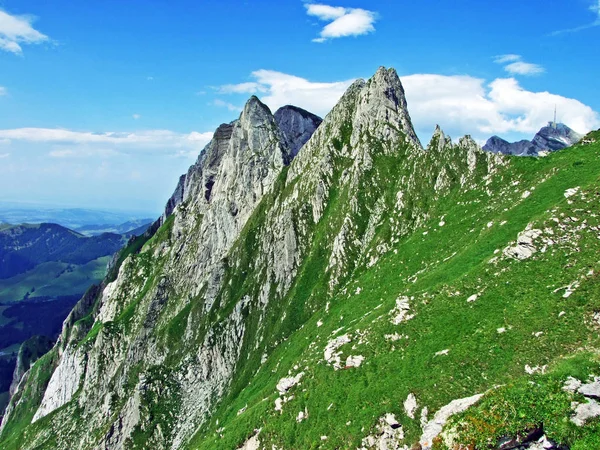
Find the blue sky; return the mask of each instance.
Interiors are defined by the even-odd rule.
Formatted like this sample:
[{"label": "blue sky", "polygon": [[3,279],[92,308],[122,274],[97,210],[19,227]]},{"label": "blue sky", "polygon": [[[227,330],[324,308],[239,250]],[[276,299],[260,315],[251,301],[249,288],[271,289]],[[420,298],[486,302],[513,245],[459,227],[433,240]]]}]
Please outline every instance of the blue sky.
[{"label": "blue sky", "polygon": [[371,76],[380,65],[396,67],[404,83],[415,127],[425,144],[437,123],[454,138],[469,133],[481,142],[495,133],[509,139],[530,138],[552,115],[554,103],[558,105],[559,119],[581,132],[600,127],[600,89],[597,82],[600,66],[597,56],[600,33],[600,0],[497,1],[463,0],[386,0],[325,2],[273,1],[110,0],[78,2],[62,0],[0,0],[0,200],[158,212],[175,186],[178,175],[188,168],[219,124],[235,119],[248,96],[255,93],[273,109],[290,102],[324,116],[354,78]]}]

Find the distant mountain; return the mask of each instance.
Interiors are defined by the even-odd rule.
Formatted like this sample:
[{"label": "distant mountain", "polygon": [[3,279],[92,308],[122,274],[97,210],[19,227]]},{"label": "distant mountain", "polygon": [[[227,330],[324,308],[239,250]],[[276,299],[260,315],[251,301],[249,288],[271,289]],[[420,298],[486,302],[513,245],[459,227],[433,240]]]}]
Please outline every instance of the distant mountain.
[{"label": "distant mountain", "polygon": [[541,151],[548,152],[555,151],[572,146],[581,140],[583,136],[577,133],[566,125],[561,123],[557,124],[555,128],[551,122],[547,126],[543,127],[535,136],[532,141],[522,140],[517,142],[511,143],[497,136],[491,137],[484,146],[483,150],[494,153],[522,156],[537,156]]},{"label": "distant mountain", "polygon": [[147,222],[152,220],[145,218],[154,216],[152,212],[138,213],[115,211],[106,211],[93,209],[49,207],[41,205],[32,205],[0,201],[0,223],[6,222],[11,224],[30,223],[55,223],[71,229],[78,229],[83,227],[100,225],[112,227],[130,222],[140,221]]},{"label": "distant mountain", "polygon": [[100,257],[112,255],[126,243],[126,239],[120,234],[105,233],[99,236],[88,237],[57,224],[44,223],[33,225],[25,224],[6,227],[0,231],[0,279],[10,278],[33,269],[40,264],[52,261],[73,264],[85,264]]},{"label": "distant mountain", "polygon": [[138,219],[129,221],[116,225],[107,224],[99,225],[88,225],[75,228],[76,231],[86,236],[96,236],[105,233],[110,233],[126,235],[138,235],[143,234],[154,221],[152,218],[146,218],[142,219]]}]

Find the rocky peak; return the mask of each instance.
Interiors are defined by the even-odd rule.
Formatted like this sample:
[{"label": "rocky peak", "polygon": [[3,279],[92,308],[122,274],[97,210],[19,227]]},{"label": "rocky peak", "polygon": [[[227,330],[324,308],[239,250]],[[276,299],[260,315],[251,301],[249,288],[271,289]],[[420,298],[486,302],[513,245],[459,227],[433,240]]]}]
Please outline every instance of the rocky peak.
[{"label": "rocky peak", "polygon": [[361,91],[355,121],[360,131],[365,130],[378,139],[388,139],[394,137],[394,128],[402,132],[407,143],[418,149],[422,149],[421,144],[413,128],[408,109],[404,90],[397,73],[394,68],[387,69],[381,66],[373,77],[368,80]]},{"label": "rocky peak", "polygon": [[532,144],[541,150],[554,151],[568,147],[575,144],[581,140],[583,136],[579,134],[563,123],[559,123],[554,126],[551,124],[540,129],[533,139]]},{"label": "rocky peak", "polygon": [[531,141],[523,140],[511,143],[497,136],[492,136],[486,143],[483,150],[495,153],[522,156],[536,156],[542,151],[555,151],[572,146],[581,140],[583,136],[577,133],[565,124],[559,123],[555,125],[550,123],[546,126],[541,128]]},{"label": "rocky peak", "polygon": [[191,166],[187,174],[181,176],[174,192],[168,201],[159,223],[163,223],[173,212],[177,206],[185,200],[198,199],[210,202],[217,175],[220,169],[224,155],[233,150],[238,153],[242,148],[252,148],[261,151],[253,153],[257,155],[264,150],[270,151],[271,146],[261,146],[267,142],[275,142],[277,150],[272,156],[285,165],[290,163],[300,149],[309,139],[323,120],[319,117],[300,108],[290,105],[282,107],[273,116],[269,108],[255,96],[251,96],[245,105],[239,118],[230,123],[221,124],[215,131],[212,140],[201,152],[195,164]]},{"label": "rocky peak", "polygon": [[451,138],[445,134],[438,124],[436,126],[430,142],[427,147],[427,151],[442,151],[446,147],[452,144]]},{"label": "rocky peak", "polygon": [[297,155],[299,151],[310,138],[322,122],[321,118],[303,109],[291,105],[287,105],[280,108],[276,111],[274,116],[279,128],[283,134],[290,152],[289,155],[292,160]]},{"label": "rocky peak", "polygon": [[254,94],[246,103],[243,109],[239,120],[248,126],[254,126],[264,124],[262,123],[272,121],[273,117],[271,112],[267,105],[261,102]]}]

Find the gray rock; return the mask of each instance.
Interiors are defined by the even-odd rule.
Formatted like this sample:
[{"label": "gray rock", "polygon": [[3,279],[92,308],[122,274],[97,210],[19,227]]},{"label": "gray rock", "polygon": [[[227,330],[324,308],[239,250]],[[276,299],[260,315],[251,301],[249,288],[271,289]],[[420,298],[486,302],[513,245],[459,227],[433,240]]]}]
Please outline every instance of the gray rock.
[{"label": "gray rock", "polygon": [[180,176],[178,183],[174,192],[166,204],[165,209],[163,216],[163,222],[172,214],[176,206],[177,206],[183,201],[185,184],[187,175],[184,174]]},{"label": "gray rock", "polygon": [[581,385],[576,391],[588,398],[600,399],[600,379],[596,379],[594,382]]},{"label": "gray rock", "polygon": [[575,425],[580,426],[584,426],[587,421],[593,418],[600,416],[600,404],[595,400],[591,399],[587,399],[587,402],[582,404],[578,404],[575,408],[574,414],[571,418],[571,420]]},{"label": "gray rock", "polygon": [[417,401],[415,395],[412,393],[410,393],[405,401],[403,405],[406,414],[409,418],[414,419],[415,417],[415,413],[418,407]]},{"label": "gray rock", "polygon": [[288,164],[297,155],[300,150],[313,134],[322,122],[321,118],[303,109],[291,105],[287,105],[278,109],[275,113],[274,116],[279,128],[283,134],[287,145],[289,149]]},{"label": "gray rock", "polygon": [[420,439],[420,444],[424,450],[428,450],[432,447],[434,439],[441,433],[444,426],[450,417],[456,414],[463,412],[476,403],[483,397],[483,394],[478,394],[470,397],[454,400],[436,412],[433,419],[429,421],[424,425],[422,435]]}]

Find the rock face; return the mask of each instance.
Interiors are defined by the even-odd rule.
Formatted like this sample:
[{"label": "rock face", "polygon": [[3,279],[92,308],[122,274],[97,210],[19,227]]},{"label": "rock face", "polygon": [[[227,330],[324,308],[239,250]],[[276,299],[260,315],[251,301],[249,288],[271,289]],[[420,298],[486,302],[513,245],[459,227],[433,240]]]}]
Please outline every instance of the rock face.
[{"label": "rock face", "polygon": [[278,109],[274,115],[276,121],[285,138],[286,143],[290,150],[290,155],[292,159],[297,155],[299,151],[310,138],[322,122],[321,118],[309,112],[294,106],[288,105]]},{"label": "rock face", "polygon": [[185,184],[186,180],[186,173],[180,176],[178,183],[174,192],[171,197],[166,204],[164,213],[162,219],[161,217],[163,223],[173,212],[176,206],[177,206],[183,201]]},{"label": "rock face", "polygon": [[15,370],[13,376],[13,380],[10,387],[10,395],[12,396],[18,388],[18,385],[24,375],[29,369],[33,363],[52,348],[53,343],[51,339],[43,336],[34,336],[22,344],[19,349]]},{"label": "rock face", "polygon": [[550,152],[560,150],[571,146],[579,142],[583,137],[571,129],[566,124],[558,123],[555,128],[552,123],[542,128],[535,136],[532,141],[523,140],[518,142],[510,143],[503,139],[497,136],[491,137],[484,146],[483,150],[495,153],[522,156],[537,156],[540,152],[545,151]]}]

